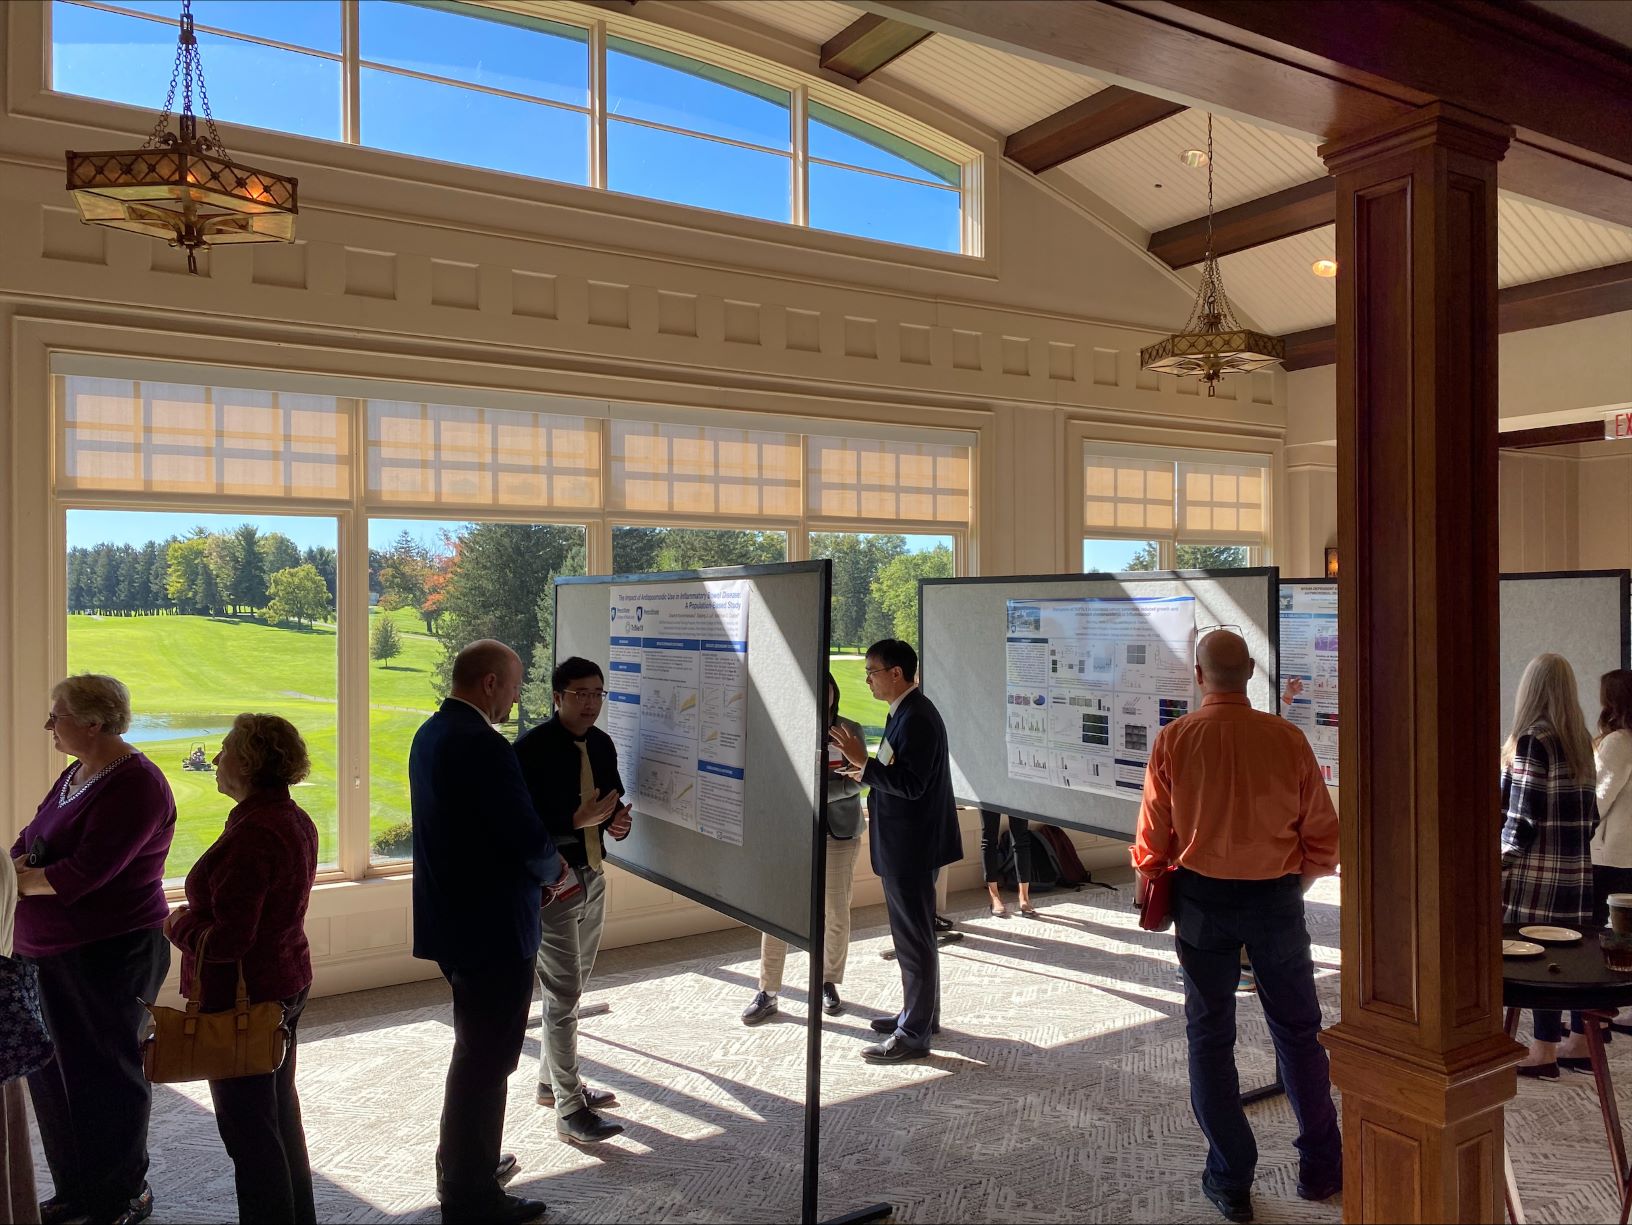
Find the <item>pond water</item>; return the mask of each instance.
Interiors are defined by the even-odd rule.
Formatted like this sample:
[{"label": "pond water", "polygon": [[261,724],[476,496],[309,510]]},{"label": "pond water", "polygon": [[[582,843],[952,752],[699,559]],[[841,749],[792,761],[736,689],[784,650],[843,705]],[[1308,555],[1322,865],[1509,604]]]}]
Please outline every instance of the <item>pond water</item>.
[{"label": "pond water", "polygon": [[133,744],[144,744],[180,740],[203,744],[207,755],[212,756],[220,746],[220,741],[231,727],[232,716],[187,715],[183,716],[141,715],[132,717],[130,729],[124,734],[124,739]]}]

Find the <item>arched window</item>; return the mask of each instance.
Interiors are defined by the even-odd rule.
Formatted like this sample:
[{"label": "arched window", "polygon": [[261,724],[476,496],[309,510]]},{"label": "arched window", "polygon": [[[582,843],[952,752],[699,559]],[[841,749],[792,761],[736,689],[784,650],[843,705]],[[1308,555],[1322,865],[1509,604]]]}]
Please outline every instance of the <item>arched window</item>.
[{"label": "arched window", "polygon": [[[234,123],[937,251],[974,253],[965,192],[975,153],[943,140],[939,151],[842,109],[843,91],[811,77],[720,49],[720,63],[656,44],[665,36],[654,29],[643,39],[589,18],[582,24],[457,3],[399,3],[388,0],[280,0],[277,4],[194,0],[215,117]],[[164,90],[174,50],[178,0],[53,0],[51,85],[55,90],[151,108]]]}]

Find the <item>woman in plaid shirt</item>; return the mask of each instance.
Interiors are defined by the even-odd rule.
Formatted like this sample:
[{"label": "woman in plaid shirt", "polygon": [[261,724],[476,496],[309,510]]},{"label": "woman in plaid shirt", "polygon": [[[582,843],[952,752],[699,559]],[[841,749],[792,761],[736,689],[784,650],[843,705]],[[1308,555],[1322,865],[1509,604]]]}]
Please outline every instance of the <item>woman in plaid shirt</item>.
[{"label": "woman in plaid shirt", "polygon": [[[1501,788],[1503,815],[1502,842],[1503,923],[1555,923],[1582,927],[1592,922],[1593,896],[1590,844],[1598,823],[1594,754],[1581,711],[1574,672],[1563,657],[1550,653],[1537,656],[1527,667],[1518,687],[1511,733],[1503,746]],[[1560,1011],[1535,1010],[1530,1054],[1518,1068],[1522,1076],[1558,1078],[1557,1045],[1564,1037]]]}]

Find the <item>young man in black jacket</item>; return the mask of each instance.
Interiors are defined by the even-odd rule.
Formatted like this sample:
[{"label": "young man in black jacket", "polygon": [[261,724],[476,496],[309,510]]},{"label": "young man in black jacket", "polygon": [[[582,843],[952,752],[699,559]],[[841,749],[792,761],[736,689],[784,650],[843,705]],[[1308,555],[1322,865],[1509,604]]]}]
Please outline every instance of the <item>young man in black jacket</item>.
[{"label": "young man in black jacket", "polygon": [[601,941],[605,912],[604,834],[621,840],[632,827],[629,807],[621,801],[623,788],[612,738],[594,726],[606,697],[604,676],[597,663],[575,656],[559,664],[551,675],[555,716],[521,736],[514,748],[534,805],[579,885],[546,897],[540,914],[541,937],[534,965],[544,1002],[538,1102],[556,1108],[558,1136],[573,1143],[597,1143],[623,1131],[622,1126],[604,1119],[598,1111],[617,1103],[613,1092],[586,1087],[579,1075],[577,1043],[578,1009]]}]

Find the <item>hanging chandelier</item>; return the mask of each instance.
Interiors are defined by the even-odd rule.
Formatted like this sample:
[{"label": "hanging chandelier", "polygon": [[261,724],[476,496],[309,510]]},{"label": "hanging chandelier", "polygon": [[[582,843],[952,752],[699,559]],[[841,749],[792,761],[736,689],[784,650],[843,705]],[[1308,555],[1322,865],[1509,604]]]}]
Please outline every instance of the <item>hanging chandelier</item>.
[{"label": "hanging chandelier", "polygon": [[[83,222],[146,234],[186,250],[189,272],[197,273],[197,250],[218,244],[293,241],[297,201],[297,179],[233,163],[222,141],[211,112],[189,0],[183,0],[176,59],[164,108],[148,140],[137,150],[66,154],[67,188],[73,194]],[[195,77],[208,135],[200,136],[192,106]],[[175,133],[170,128],[178,81],[182,84],[182,106]]]},{"label": "hanging chandelier", "polygon": [[1284,359],[1283,340],[1244,327],[1235,318],[1223,285],[1213,246],[1213,167],[1214,163],[1212,117],[1209,112],[1207,124],[1207,150],[1208,202],[1206,250],[1199,295],[1183,330],[1141,350],[1140,363],[1143,369],[1185,377],[1198,377],[1206,384],[1208,397],[1216,394],[1216,382],[1226,374],[1247,373]]}]

